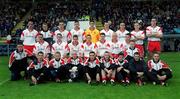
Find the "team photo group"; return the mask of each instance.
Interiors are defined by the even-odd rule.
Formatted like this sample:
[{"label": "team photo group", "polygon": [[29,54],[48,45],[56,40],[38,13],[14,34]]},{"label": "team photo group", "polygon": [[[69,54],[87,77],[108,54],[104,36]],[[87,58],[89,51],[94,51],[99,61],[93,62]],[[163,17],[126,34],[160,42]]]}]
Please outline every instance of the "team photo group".
[{"label": "team photo group", "polygon": [[[162,28],[156,25],[158,20],[151,18],[150,26],[146,27],[146,30],[140,30],[141,26],[139,22],[132,23],[134,29],[130,31],[126,31],[126,24],[123,22],[119,23],[119,29],[116,31],[111,30],[109,22],[104,22],[104,27],[102,30],[98,30],[94,21],[90,20],[89,24],[89,28],[85,29],[86,30],[80,28],[81,26],[79,21],[77,20],[73,22],[74,27],[68,32],[65,27],[66,25],[64,21],[60,21],[58,25],[58,30],[51,32],[48,27],[48,23],[43,23],[41,32],[34,29],[34,25],[33,20],[29,20],[27,24],[27,28],[21,34],[20,40],[23,42],[17,44],[17,49],[11,53],[9,61],[9,69],[11,73],[10,80],[15,81],[22,79],[26,80],[30,80],[29,86],[36,85],[47,82],[55,82],[59,83],[66,82],[76,82],[83,81],[91,85],[95,84],[96,85],[101,84],[105,85],[109,83],[109,84],[113,85],[118,84],[125,86],[129,86],[132,82],[139,86],[145,85],[147,82],[154,85],[158,85],[167,86],[167,80],[172,78],[172,71],[170,67],[167,63],[160,59],[161,47],[161,39],[163,36]],[[145,57],[147,54],[147,60]]]}]

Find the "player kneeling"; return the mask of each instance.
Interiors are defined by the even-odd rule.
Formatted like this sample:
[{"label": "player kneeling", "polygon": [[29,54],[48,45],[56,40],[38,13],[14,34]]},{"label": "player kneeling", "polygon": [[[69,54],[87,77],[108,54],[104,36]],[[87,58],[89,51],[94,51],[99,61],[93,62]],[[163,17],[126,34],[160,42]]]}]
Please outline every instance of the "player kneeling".
[{"label": "player kneeling", "polygon": [[58,83],[64,78],[66,77],[67,71],[66,67],[65,66],[65,62],[62,58],[61,60],[61,53],[59,52],[55,52],[54,56],[54,60],[53,58],[49,63],[49,68],[52,80],[54,80]]},{"label": "player kneeling", "polygon": [[160,60],[159,55],[158,53],[154,53],[153,58],[153,59],[148,61],[148,67],[149,73],[148,73],[150,78],[154,85],[159,84],[164,85],[162,86],[166,86],[167,85],[166,81],[172,77],[172,72],[168,65],[162,61]]},{"label": "player kneeling", "polygon": [[102,83],[105,84],[106,84],[107,80],[109,79],[112,85],[114,85],[115,79],[115,75],[116,71],[115,70],[115,65],[113,59],[110,58],[110,53],[106,51],[104,54],[104,56],[105,57],[101,58],[100,63],[101,71],[102,79]]},{"label": "player kneeling", "polygon": [[84,72],[83,74],[83,70],[82,59],[78,57],[77,53],[74,52],[72,56],[70,57],[69,58],[67,62],[68,62],[67,66],[68,66],[69,73],[68,77],[69,81],[68,79],[69,82],[76,81],[82,79]]},{"label": "player kneeling", "polygon": [[29,75],[31,79],[32,83],[31,81],[30,86],[32,85],[36,85],[36,84],[44,82],[47,78],[48,77],[47,70],[48,64],[47,60],[44,59],[44,55],[43,52],[38,52],[37,57],[37,64],[34,64],[34,62],[31,62],[28,68],[27,67],[29,74]]},{"label": "player kneeling", "polygon": [[100,80],[100,68],[99,59],[97,58],[96,57],[95,51],[94,53],[93,51],[89,53],[89,58],[85,61],[84,66],[85,64],[84,68],[85,74],[89,85],[90,83],[91,85],[92,80],[95,79],[96,79],[96,83],[99,84]]},{"label": "player kneeling", "polygon": [[146,64],[144,60],[140,59],[140,56],[138,52],[135,52],[134,55],[133,59],[129,62],[130,71],[132,79],[136,81],[137,85],[142,86],[144,83],[145,85],[145,76],[147,72],[147,68]]},{"label": "player kneeling", "polygon": [[17,47],[17,51],[16,49],[13,53],[12,51],[9,61],[9,69],[11,72],[11,81],[15,81],[20,79],[21,77],[21,71],[22,71],[26,72],[24,73],[25,75],[24,74],[25,79],[27,77],[27,73],[28,61],[27,62],[28,58],[33,58],[32,53],[29,51],[25,49],[23,49],[23,45],[22,44],[18,44]]},{"label": "player kneeling", "polygon": [[115,65],[117,66],[117,80],[126,86],[127,85],[131,82],[129,80],[130,78],[129,62],[125,59],[124,58],[124,53],[122,52],[120,52],[118,57],[115,61]]}]

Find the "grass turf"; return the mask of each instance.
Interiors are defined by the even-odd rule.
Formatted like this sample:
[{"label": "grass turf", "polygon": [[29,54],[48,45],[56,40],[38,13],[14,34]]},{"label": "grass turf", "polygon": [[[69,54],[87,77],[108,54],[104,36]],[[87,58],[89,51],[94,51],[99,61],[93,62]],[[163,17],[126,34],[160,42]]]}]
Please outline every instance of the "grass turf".
[{"label": "grass turf", "polygon": [[173,71],[173,78],[168,81],[169,85],[168,87],[164,87],[159,85],[155,86],[149,83],[144,86],[140,87],[139,87],[134,84],[129,85],[131,86],[125,87],[118,85],[112,86],[108,84],[109,85],[103,86],[104,85],[93,86],[87,85],[87,84],[83,82],[77,83],[62,83],[58,84],[53,82],[48,83],[30,87],[28,81],[21,80],[19,81],[6,81],[9,79],[10,73],[7,68],[8,64],[8,57],[2,56],[4,57],[0,57],[0,99],[118,99],[122,98],[127,99],[149,99],[153,98],[158,99],[169,99],[178,98],[180,95],[180,66],[179,67],[180,63],[179,57],[180,59],[180,53],[176,52],[174,53],[170,52],[172,53],[163,53],[161,57],[161,59],[167,62],[171,67]]}]

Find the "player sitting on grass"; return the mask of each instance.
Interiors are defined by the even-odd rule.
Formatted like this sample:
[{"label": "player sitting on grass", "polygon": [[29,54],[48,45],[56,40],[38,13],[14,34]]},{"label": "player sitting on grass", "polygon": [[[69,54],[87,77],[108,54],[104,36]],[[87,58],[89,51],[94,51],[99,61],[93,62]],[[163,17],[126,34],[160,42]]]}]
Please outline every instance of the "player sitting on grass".
[{"label": "player sitting on grass", "polygon": [[159,84],[164,85],[162,86],[166,86],[167,85],[166,81],[172,77],[172,72],[168,65],[164,62],[160,60],[159,55],[158,53],[154,53],[153,58],[153,59],[148,61],[148,66],[149,76],[154,85]]},{"label": "player sitting on grass", "polygon": [[76,52],[72,53],[71,57],[69,57],[68,61],[67,59],[67,64],[69,72],[68,76],[69,80],[68,79],[69,82],[76,81],[82,79],[84,73],[83,72],[83,65],[82,58],[79,58]]},{"label": "player sitting on grass", "polygon": [[67,73],[65,65],[65,61],[61,58],[61,53],[60,52],[56,52],[54,55],[54,59],[52,59],[49,63],[49,68],[52,80],[54,80],[58,83],[59,82],[64,78],[65,78]]},{"label": "player sitting on grass", "polygon": [[106,51],[104,54],[104,57],[100,59],[101,74],[102,78],[102,83],[105,84],[106,84],[107,80],[109,79],[112,85],[113,84],[114,86],[115,78],[115,72],[116,74],[115,67],[114,60],[110,58],[110,53]]},{"label": "player sitting on grass", "polygon": [[95,52],[91,51],[89,54],[89,58],[85,61],[84,66],[85,74],[89,85],[90,83],[91,85],[92,80],[95,79],[96,79],[96,83],[99,84],[100,80],[100,69],[99,60],[100,59],[96,58],[96,56]]},{"label": "player sitting on grass", "polygon": [[130,71],[132,79],[136,81],[137,85],[142,86],[145,82],[144,81],[145,75],[147,71],[147,67],[145,61],[140,59],[140,56],[138,52],[135,52],[134,55],[133,59],[130,61],[129,60]]},{"label": "player sitting on grass", "polygon": [[23,45],[22,44],[18,44],[17,46],[17,50],[15,50],[15,51],[11,53],[9,61],[9,69],[11,72],[11,79],[12,81],[19,80],[21,77],[21,71],[25,71],[25,78],[27,75],[27,71],[28,63],[27,59],[28,57],[33,58],[32,53],[29,51],[25,49],[23,49]]},{"label": "player sitting on grass", "polygon": [[38,52],[37,57],[37,64],[33,64],[35,63],[33,62],[32,61],[27,69],[29,73],[29,75],[31,79],[32,83],[31,81],[30,86],[35,85],[39,83],[41,83],[45,81],[46,80],[48,79],[45,77],[48,77],[47,70],[48,64],[47,60],[44,59],[44,53],[42,52]]},{"label": "player sitting on grass", "polygon": [[129,62],[125,59],[124,60],[124,55],[122,51],[121,53],[120,51],[119,56],[115,61],[115,65],[117,66],[117,80],[125,85],[125,86],[131,82],[129,80],[130,78]]}]

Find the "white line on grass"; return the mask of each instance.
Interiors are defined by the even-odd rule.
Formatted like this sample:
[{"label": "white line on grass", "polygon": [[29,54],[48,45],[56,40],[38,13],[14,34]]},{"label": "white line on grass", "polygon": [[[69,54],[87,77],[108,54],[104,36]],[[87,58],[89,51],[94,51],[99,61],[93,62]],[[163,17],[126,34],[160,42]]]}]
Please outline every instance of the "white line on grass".
[{"label": "white line on grass", "polygon": [[0,86],[7,82],[8,81],[10,80],[8,79],[4,80],[5,81],[0,82]]}]

